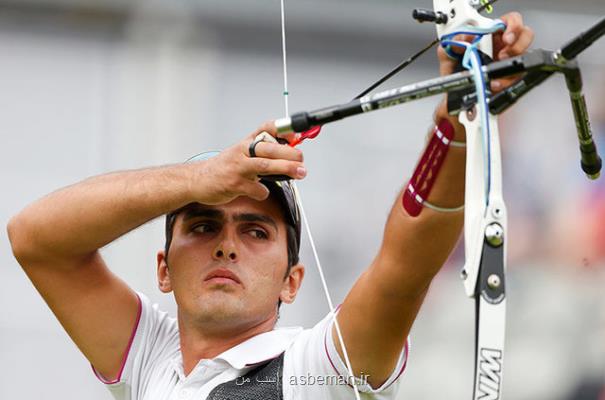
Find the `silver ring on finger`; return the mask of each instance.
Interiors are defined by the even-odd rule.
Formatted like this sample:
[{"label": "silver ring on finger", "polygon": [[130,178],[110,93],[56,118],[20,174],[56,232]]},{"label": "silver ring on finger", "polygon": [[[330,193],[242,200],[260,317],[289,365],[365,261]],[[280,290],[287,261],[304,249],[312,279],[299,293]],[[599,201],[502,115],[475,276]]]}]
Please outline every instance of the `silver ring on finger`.
[{"label": "silver ring on finger", "polygon": [[261,142],[270,142],[274,143],[277,142],[273,136],[266,132],[262,132],[256,136],[250,144],[248,149],[249,151],[249,156],[252,157],[257,157],[255,149],[256,145]]}]

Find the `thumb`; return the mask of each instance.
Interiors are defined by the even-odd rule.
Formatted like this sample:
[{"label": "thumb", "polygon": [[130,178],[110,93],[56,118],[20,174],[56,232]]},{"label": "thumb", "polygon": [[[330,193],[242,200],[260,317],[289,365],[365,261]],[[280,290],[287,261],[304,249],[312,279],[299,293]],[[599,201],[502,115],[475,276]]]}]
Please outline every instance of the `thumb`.
[{"label": "thumb", "polygon": [[242,190],[242,194],[251,198],[258,201],[262,201],[268,198],[270,193],[268,188],[260,182],[250,182],[243,185]]},{"label": "thumb", "polygon": [[453,59],[449,57],[444,49],[440,45],[437,50],[438,55],[440,75],[445,76],[454,73],[458,61]]}]

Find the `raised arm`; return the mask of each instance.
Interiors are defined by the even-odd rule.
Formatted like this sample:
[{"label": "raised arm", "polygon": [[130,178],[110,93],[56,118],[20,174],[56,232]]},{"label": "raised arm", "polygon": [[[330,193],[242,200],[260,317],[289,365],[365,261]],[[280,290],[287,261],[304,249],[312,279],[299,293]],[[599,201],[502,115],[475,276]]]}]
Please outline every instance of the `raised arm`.
[{"label": "raised arm", "polygon": [[[381,248],[371,265],[358,280],[342,304],[338,317],[347,349],[355,375],[363,373],[369,376],[367,381],[376,388],[386,381],[392,372],[432,280],[443,265],[457,242],[464,222],[463,211],[443,213],[426,207],[415,217],[402,206],[403,190],[398,196],[389,215]],[[428,202],[443,208],[455,208],[464,204],[465,162],[465,148],[450,146],[433,186]],[[500,59],[522,54],[529,46],[533,37],[531,30],[523,25],[521,17],[517,12],[501,17],[507,24],[506,32],[494,40],[496,58]],[[455,117],[448,116],[445,101],[440,104],[435,113],[435,123],[453,127],[453,141],[465,142],[465,131]],[[439,49],[441,75],[452,74],[455,64]],[[497,90],[511,82],[500,82],[492,88]],[[333,332],[334,341],[342,355],[335,332]]]},{"label": "raised arm", "polygon": [[301,154],[298,150],[276,144],[265,144],[269,158],[249,158],[247,145],[258,131],[211,160],[193,163],[113,173],[91,178],[52,193],[28,206],[10,220],[7,228],[14,255],[35,286],[72,339],[88,359],[106,379],[112,380],[117,377],[137,317],[138,303],[135,293],[107,268],[98,250],[122,235],[152,219],[192,202],[220,204],[242,195],[261,200],[269,196],[266,187],[258,182],[257,175],[286,174],[296,178],[304,177]]}]

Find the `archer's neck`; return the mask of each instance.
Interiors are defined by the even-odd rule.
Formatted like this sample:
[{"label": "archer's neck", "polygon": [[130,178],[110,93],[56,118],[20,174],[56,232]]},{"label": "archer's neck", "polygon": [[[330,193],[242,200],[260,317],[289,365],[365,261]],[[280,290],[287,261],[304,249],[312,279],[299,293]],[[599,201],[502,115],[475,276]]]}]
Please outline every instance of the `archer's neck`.
[{"label": "archer's neck", "polygon": [[183,369],[186,376],[193,370],[200,360],[205,359],[211,359],[257,335],[273,330],[277,319],[277,315],[273,313],[270,317],[255,324],[246,326],[214,327],[203,327],[188,320],[180,315],[178,319],[179,328],[180,344],[183,362]]}]

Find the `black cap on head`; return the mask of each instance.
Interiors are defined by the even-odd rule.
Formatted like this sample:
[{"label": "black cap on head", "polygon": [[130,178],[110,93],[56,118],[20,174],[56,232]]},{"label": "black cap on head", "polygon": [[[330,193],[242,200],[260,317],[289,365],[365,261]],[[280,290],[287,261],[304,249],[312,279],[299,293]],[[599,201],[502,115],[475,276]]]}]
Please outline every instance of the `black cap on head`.
[{"label": "black cap on head", "polygon": [[300,249],[301,233],[301,223],[300,212],[296,196],[296,192],[291,182],[292,181],[272,181],[261,179],[261,182],[270,190],[270,196],[274,196],[280,205],[285,216],[285,223],[293,227],[296,234],[296,247],[297,253]]}]

